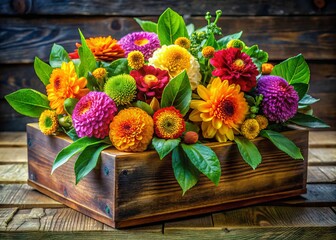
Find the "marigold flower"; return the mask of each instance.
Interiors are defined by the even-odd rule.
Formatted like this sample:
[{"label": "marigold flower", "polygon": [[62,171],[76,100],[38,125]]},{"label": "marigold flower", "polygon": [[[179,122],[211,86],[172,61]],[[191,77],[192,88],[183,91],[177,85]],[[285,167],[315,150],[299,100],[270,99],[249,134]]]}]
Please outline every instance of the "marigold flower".
[{"label": "marigold flower", "polygon": [[125,51],[127,56],[130,52],[131,52],[136,50],[141,52],[144,56],[145,60],[147,60],[152,56],[154,51],[158,48],[160,47],[160,42],[158,38],[157,34],[149,32],[134,32],[129,34],[128,34],[119,40],[119,43]]},{"label": "marigold flower", "polygon": [[57,115],[55,111],[50,110],[46,110],[44,111],[43,111],[39,118],[39,127],[42,133],[46,135],[50,135],[56,132],[58,128],[58,124]]},{"label": "marigold flower", "polygon": [[174,43],[174,44],[184,48],[187,49],[189,49],[191,44],[190,40],[188,38],[184,37],[180,37],[176,39]]},{"label": "marigold flower", "polygon": [[265,116],[261,115],[257,115],[255,118],[259,124],[260,130],[266,129],[268,125],[268,120]]},{"label": "marigold flower", "polygon": [[244,137],[250,140],[251,140],[257,137],[260,131],[260,129],[258,121],[255,119],[246,119],[241,126],[241,132]]},{"label": "marigold flower", "polygon": [[118,150],[128,152],[141,152],[145,150],[150,143],[152,139],[154,131],[153,124],[153,120],[146,112],[141,109],[133,107],[131,107],[120,111],[114,118],[110,125],[110,129],[109,136],[112,143]]},{"label": "marigold flower", "polygon": [[137,70],[144,66],[145,61],[144,58],[143,54],[139,51],[132,51],[127,55],[128,64],[131,68]]},{"label": "marigold flower", "polygon": [[207,88],[202,85],[198,85],[197,92],[202,100],[192,100],[190,106],[193,110],[189,117],[190,120],[196,122],[202,122],[201,127],[203,136],[206,138],[211,138],[215,137],[218,142],[225,142],[228,140],[234,140],[234,130],[237,131],[244,120],[248,112],[248,105],[244,97],[244,93],[240,91],[239,85],[233,84],[229,85],[229,81],[223,81],[219,78],[215,78],[207,87]]},{"label": "marigold flower", "polygon": [[242,41],[238,39],[233,39],[229,41],[226,46],[228,48],[237,48],[241,50],[245,47],[245,43]]},{"label": "marigold flower", "polygon": [[214,54],[215,50],[212,46],[207,46],[202,49],[202,54],[204,58],[212,58]]},{"label": "marigold flower", "polygon": [[76,105],[72,115],[73,125],[79,137],[93,137],[97,138],[102,139],[109,135],[109,125],[113,118],[117,112],[117,107],[113,100],[109,97],[103,92],[99,92],[91,91],[79,101]]},{"label": "marigold flower", "polygon": [[179,74],[184,70],[186,70],[188,75],[191,86],[193,90],[197,87],[202,77],[200,71],[200,66],[196,59],[184,48],[177,45],[170,45],[168,46],[164,46],[158,49],[154,52],[153,57],[149,59],[149,64],[155,67],[160,69],[167,70],[169,74],[172,78],[177,76]]},{"label": "marigold flower", "polygon": [[114,100],[117,105],[118,106],[130,104],[136,96],[136,82],[134,78],[128,74],[123,74],[115,76],[114,76],[108,79],[104,86],[104,91],[108,96]]},{"label": "marigold flower", "polygon": [[171,107],[162,108],[155,112],[153,116],[155,130],[155,134],[160,138],[167,139],[175,139],[181,136],[182,134],[185,130],[185,122],[179,110],[178,111],[175,107],[171,106]]},{"label": "marigold flower", "polygon": [[221,50],[214,53],[214,58],[210,59],[210,63],[215,67],[215,70],[211,73],[215,76],[220,77],[223,81],[228,80],[230,84],[234,83],[240,85],[242,91],[248,92],[257,85],[256,78],[259,73],[256,66],[252,61],[249,55],[240,51],[238,48],[229,48],[227,49]]},{"label": "marigold flower", "polygon": [[79,99],[88,93],[89,89],[85,88],[87,81],[85,77],[78,78],[75,69],[74,62],[63,62],[60,68],[54,69],[50,77],[49,83],[46,87],[46,91],[48,96],[48,100],[50,101],[50,107],[55,110],[57,114],[64,114],[65,112],[64,105],[64,101],[68,98],[75,98]]},{"label": "marigold flower", "polygon": [[107,76],[107,72],[105,68],[99,68],[95,69],[92,73],[92,74],[97,80],[101,80],[105,78]]},{"label": "marigold flower", "polygon": [[274,67],[271,63],[263,63],[262,66],[262,74],[265,75],[269,75],[272,71]]}]

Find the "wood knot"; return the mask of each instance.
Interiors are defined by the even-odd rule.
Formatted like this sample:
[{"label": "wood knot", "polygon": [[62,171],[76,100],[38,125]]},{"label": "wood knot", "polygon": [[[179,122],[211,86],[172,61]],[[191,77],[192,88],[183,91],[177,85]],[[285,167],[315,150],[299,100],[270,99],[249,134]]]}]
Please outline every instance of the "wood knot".
[{"label": "wood knot", "polygon": [[26,14],[30,12],[31,10],[32,5],[32,1],[30,0],[12,0],[11,2],[11,6],[14,11],[19,14]]},{"label": "wood knot", "polygon": [[121,28],[121,24],[119,20],[113,20],[111,24],[112,31],[113,30],[120,30]]}]

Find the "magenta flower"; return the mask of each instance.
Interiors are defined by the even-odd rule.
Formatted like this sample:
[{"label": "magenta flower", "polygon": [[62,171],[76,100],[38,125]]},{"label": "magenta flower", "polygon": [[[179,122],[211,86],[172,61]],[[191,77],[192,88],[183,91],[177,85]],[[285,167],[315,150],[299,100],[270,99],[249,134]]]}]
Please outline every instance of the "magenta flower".
[{"label": "magenta flower", "polygon": [[74,109],[72,116],[73,125],[79,137],[93,137],[101,139],[106,138],[109,134],[109,125],[113,118],[117,114],[117,109],[116,105],[112,99],[108,95],[103,92],[97,92],[93,91],[90,92],[79,100]]},{"label": "magenta flower", "polygon": [[152,56],[154,51],[158,48],[160,47],[160,42],[158,38],[157,34],[148,32],[134,32],[129,34],[128,34],[119,40],[118,44],[119,43],[125,51],[126,56],[129,52],[137,50],[141,52],[144,56],[145,60],[147,60]]},{"label": "magenta flower", "polygon": [[280,77],[268,75],[269,76],[262,76],[258,81],[257,88],[257,92],[263,95],[263,101],[261,105],[262,110],[264,115],[271,121],[278,122],[284,122],[293,117],[296,113],[298,108],[298,104],[299,98],[298,93],[294,90],[293,86],[289,85],[287,81]]}]

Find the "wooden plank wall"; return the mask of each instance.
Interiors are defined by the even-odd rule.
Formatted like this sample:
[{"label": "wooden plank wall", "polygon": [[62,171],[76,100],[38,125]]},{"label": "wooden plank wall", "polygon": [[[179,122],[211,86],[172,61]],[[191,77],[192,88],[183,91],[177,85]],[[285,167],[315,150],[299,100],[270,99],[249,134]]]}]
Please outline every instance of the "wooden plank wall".
[{"label": "wooden plank wall", "polygon": [[29,87],[44,91],[43,85],[38,80],[33,69],[33,61],[35,56],[47,61],[52,44],[57,43],[63,45],[69,52],[74,49],[75,43],[79,41],[78,30],[79,27],[86,37],[111,35],[117,39],[132,31],[137,31],[141,30],[133,19],[133,16],[156,21],[158,17],[166,8],[170,7],[184,16],[187,23],[193,23],[197,26],[205,25],[204,14],[208,10],[213,16],[218,8],[224,12],[219,22],[224,34],[229,34],[244,30],[243,39],[248,45],[258,43],[260,48],[270,53],[270,61],[276,63],[286,58],[302,53],[307,60],[311,70],[311,85],[310,92],[314,97],[322,99],[314,107],[315,114],[336,129],[336,109],[334,104],[336,100],[336,40],[336,0],[295,0],[291,1],[279,0],[211,0],[203,1],[199,0],[181,1],[170,0],[162,1],[151,0],[125,1],[84,0],[80,1],[68,0],[1,0],[0,11],[0,131],[21,131],[25,129],[25,124],[34,120],[15,113],[5,101],[3,96],[18,89]]}]

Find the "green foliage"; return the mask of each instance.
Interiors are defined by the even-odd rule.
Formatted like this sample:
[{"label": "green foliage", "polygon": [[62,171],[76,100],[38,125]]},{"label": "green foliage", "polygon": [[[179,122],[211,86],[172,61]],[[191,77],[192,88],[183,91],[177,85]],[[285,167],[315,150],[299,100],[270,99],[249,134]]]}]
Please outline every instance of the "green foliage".
[{"label": "green foliage", "polygon": [[87,77],[88,73],[93,71],[96,67],[96,60],[93,54],[87,45],[85,38],[80,30],[79,31],[79,32],[81,40],[81,45],[78,49],[78,53],[80,57],[79,74],[78,72],[79,77]]},{"label": "green foliage", "polygon": [[75,107],[79,100],[75,98],[67,98],[64,102],[64,108],[66,112],[70,115],[72,115],[72,113]]},{"label": "green foliage", "polygon": [[179,139],[168,139],[168,140],[155,137],[152,139],[152,143],[159,156],[161,160],[166,156],[178,146],[181,140]]},{"label": "green foliage", "polygon": [[103,62],[102,65],[107,71],[108,73],[108,77],[110,77],[126,73],[128,74],[130,71],[128,66],[128,62],[126,58],[121,58],[109,63]]},{"label": "green foliage", "polygon": [[292,85],[298,94],[299,95],[299,99],[302,99],[306,94],[308,90],[309,86],[308,84],[302,83],[296,83],[292,84]]},{"label": "green foliage", "polygon": [[305,94],[304,96],[299,102],[300,105],[310,105],[315,103],[319,101],[319,99],[317,99],[311,96],[312,95]]},{"label": "green foliage", "polygon": [[157,33],[158,24],[151,21],[148,21],[142,20],[138,18],[134,18],[137,23],[139,24],[143,31]]},{"label": "green foliage", "polygon": [[70,60],[70,59],[67,52],[62,46],[57,44],[53,44],[53,47],[52,47],[49,59],[49,63],[52,68],[60,68],[63,62],[69,62]]},{"label": "green foliage", "polygon": [[220,48],[225,48],[228,42],[233,39],[239,39],[242,35],[243,32],[241,31],[230,35],[227,35],[217,41],[217,44],[218,42]]},{"label": "green foliage", "polygon": [[131,104],[135,107],[137,107],[143,110],[149,114],[151,117],[154,113],[154,112],[150,105],[145,102],[139,100]]},{"label": "green foliage", "polygon": [[17,91],[12,93],[5,96],[5,98],[12,108],[19,113],[23,115],[31,117],[38,118],[44,110],[50,109],[49,104],[49,102],[47,96],[35,90],[31,89],[21,89]]},{"label": "green foliage", "polygon": [[45,63],[37,57],[35,57],[34,62],[34,69],[36,74],[41,81],[45,86],[49,84],[50,75],[51,75],[53,68],[49,65],[46,63]]},{"label": "green foliage", "polygon": [[248,164],[254,169],[256,169],[259,164],[261,163],[262,159],[261,155],[259,151],[255,145],[252,142],[245,138],[236,136],[234,140],[236,143],[238,147],[240,153],[242,157],[245,161]]},{"label": "green foliage", "polygon": [[268,53],[260,49],[259,48],[257,45],[254,45],[246,49],[243,49],[243,53],[244,52],[249,55],[252,59],[253,62],[257,67],[260,72],[262,64],[268,61]]},{"label": "green foliage", "polygon": [[302,113],[298,113],[288,121],[298,125],[311,128],[329,128],[330,126],[323,122],[323,121],[316,117],[311,115],[307,115]]}]

